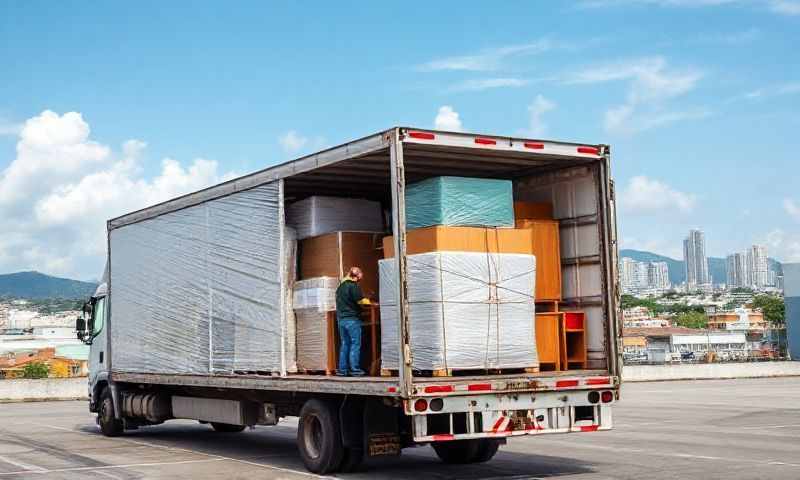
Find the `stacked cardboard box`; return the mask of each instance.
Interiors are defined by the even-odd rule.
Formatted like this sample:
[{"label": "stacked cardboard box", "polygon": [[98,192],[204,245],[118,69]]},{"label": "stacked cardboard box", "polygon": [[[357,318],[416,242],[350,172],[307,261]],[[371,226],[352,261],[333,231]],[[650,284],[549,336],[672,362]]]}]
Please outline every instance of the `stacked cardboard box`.
[{"label": "stacked cardboard box", "polygon": [[375,298],[378,291],[378,261],[381,257],[381,234],[340,231],[299,241],[299,253],[300,259],[299,278],[304,279],[323,277],[330,277],[341,279],[348,273],[350,267],[359,266],[365,275],[361,283],[362,292],[367,296]]}]

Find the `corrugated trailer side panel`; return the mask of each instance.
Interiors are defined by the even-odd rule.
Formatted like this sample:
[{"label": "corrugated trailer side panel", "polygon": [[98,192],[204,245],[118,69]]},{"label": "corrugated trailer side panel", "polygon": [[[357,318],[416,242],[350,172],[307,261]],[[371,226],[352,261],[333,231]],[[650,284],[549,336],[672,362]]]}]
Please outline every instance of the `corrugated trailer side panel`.
[{"label": "corrugated trailer side panel", "polygon": [[281,197],[280,180],[135,223],[110,230],[111,369],[120,372],[194,374],[230,373],[234,371],[281,371],[281,227]]}]

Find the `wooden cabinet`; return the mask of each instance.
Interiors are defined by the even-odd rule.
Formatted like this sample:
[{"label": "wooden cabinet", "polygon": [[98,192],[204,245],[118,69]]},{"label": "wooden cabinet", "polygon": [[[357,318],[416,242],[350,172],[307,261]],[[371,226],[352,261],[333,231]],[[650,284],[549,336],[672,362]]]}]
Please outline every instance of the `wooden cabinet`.
[{"label": "wooden cabinet", "polygon": [[536,313],[536,318],[535,331],[538,355],[541,371],[557,371],[562,370],[562,352],[565,341],[562,325],[564,314],[563,312],[547,312],[545,313]]},{"label": "wooden cabinet", "polygon": [[536,259],[536,277],[535,298],[536,302],[545,301],[561,301],[561,272],[559,230],[559,221],[542,219],[530,220],[521,219],[516,222],[517,228],[523,228],[530,229],[532,233],[532,252]]}]

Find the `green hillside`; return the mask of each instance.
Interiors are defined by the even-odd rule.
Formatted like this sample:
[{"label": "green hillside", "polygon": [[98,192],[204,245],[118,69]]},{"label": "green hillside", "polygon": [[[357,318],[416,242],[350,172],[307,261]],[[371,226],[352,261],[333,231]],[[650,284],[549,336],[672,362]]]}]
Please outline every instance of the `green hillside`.
[{"label": "green hillside", "polygon": [[33,271],[7,274],[0,274],[0,297],[7,297],[32,299],[53,298],[74,299],[85,298],[94,293],[97,285],[94,283],[56,277]]}]

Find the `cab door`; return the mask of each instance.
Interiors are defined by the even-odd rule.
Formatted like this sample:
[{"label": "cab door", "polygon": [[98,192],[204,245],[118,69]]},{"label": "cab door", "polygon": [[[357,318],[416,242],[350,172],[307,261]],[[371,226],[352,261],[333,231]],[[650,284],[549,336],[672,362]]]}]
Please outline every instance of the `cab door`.
[{"label": "cab door", "polygon": [[107,312],[107,296],[101,296],[93,299],[91,315],[88,325],[91,337],[91,343],[89,359],[89,381],[90,385],[94,385],[98,376],[107,372],[107,366],[108,362],[107,353],[107,330],[106,326]]}]

